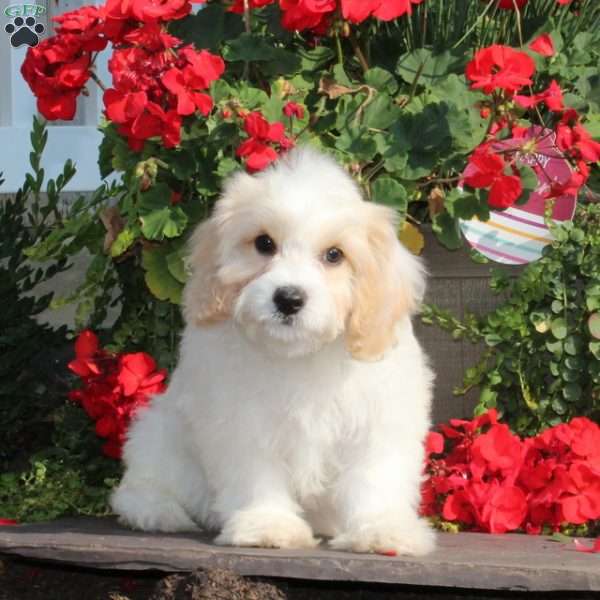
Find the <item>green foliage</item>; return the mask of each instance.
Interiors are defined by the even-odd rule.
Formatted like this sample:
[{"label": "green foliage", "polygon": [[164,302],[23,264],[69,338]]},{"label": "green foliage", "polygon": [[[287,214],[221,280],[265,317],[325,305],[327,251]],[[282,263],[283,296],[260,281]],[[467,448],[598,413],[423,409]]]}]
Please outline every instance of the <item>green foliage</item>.
[{"label": "green foliage", "polygon": [[[241,119],[249,111],[260,111],[270,122],[281,121],[297,143],[322,147],[347,167],[370,200],[395,207],[401,220],[408,215],[413,223],[431,222],[440,241],[452,250],[463,244],[457,220],[476,216],[484,221],[489,215],[486,192],[460,192],[455,188],[469,156],[484,138],[491,124],[479,109],[490,98],[470,89],[463,70],[476,49],[497,42],[525,48],[541,32],[551,33],[559,52],[549,59],[532,54],[537,64],[535,90],[542,90],[555,78],[566,92],[566,102],[585,114],[585,127],[600,139],[600,81],[597,71],[600,54],[600,4],[595,0],[578,0],[576,11],[553,0],[530,0],[520,12],[497,9],[497,1],[429,0],[413,6],[412,14],[387,23],[371,19],[355,27],[335,20],[330,35],[319,36],[282,30],[277,2],[251,12],[248,19],[228,11],[224,2],[211,2],[193,15],[168,23],[169,31],[185,41],[222,55],[226,62],[225,75],[208,90],[216,105],[207,118],[195,115],[184,118],[180,145],[166,149],[156,137],[146,141],[142,150],[133,151],[113,123],[101,122],[103,138],[98,159],[101,176],[116,175],[120,183],[100,187],[90,198],[74,203],[50,231],[37,237],[27,252],[35,260],[65,260],[86,249],[93,258],[84,280],[75,292],[53,303],[77,302],[77,328],[100,326],[111,306],[120,314],[114,327],[113,348],[123,350],[143,349],[156,357],[162,367],[173,367],[181,323],[178,306],[186,276],[182,258],[190,231],[211,212],[224,178],[241,167],[235,151],[245,138]],[[301,105],[305,113],[301,119],[287,119],[281,111],[289,100]],[[524,200],[535,183],[532,171],[523,166]],[[441,207],[428,202],[435,191],[443,198]],[[599,185],[597,169],[592,170],[590,187]],[[540,117],[548,122],[550,114],[541,112]]]},{"label": "green foliage", "polygon": [[69,162],[56,180],[50,179],[46,186],[46,198],[42,199],[41,194],[44,183],[44,172],[40,165],[41,156],[48,137],[42,125],[36,119],[31,137],[32,149],[30,160],[32,172],[27,175],[24,185],[13,198],[7,198],[0,203],[0,301],[3,307],[0,316],[0,420],[2,424],[2,438],[0,442],[0,471],[11,458],[15,450],[27,440],[40,436],[43,422],[51,413],[62,385],[56,369],[61,347],[65,344],[65,329],[55,330],[36,321],[36,316],[48,308],[53,294],[36,297],[29,294],[39,285],[67,268],[65,258],[55,261],[45,268],[36,267],[27,260],[24,251],[36,238],[48,235],[53,221],[62,218],[59,202],[59,193],[75,172]]},{"label": "green foliage", "polygon": [[53,415],[54,428],[51,446],[36,452],[28,458],[28,465],[20,472],[9,471],[0,475],[0,514],[4,517],[28,522],[49,520],[68,515],[103,515],[109,513],[108,496],[120,476],[120,463],[102,456],[99,441],[90,425],[89,417],[79,407],[72,404],[64,404]]},{"label": "green foliage", "polygon": [[587,416],[598,421],[600,417],[600,256],[600,204],[580,205],[574,221],[551,226],[556,241],[545,249],[541,259],[529,265],[515,278],[510,278],[503,272],[496,272],[492,280],[492,287],[504,296],[505,301],[491,313],[479,319],[470,314],[463,323],[446,312],[432,306],[425,307],[424,322],[437,324],[451,333],[455,339],[467,338],[473,341],[483,341],[487,348],[480,363],[467,370],[463,388],[457,391],[462,394],[474,386],[480,386],[480,397],[476,413],[495,406],[516,432],[529,435],[576,416]]},{"label": "green foliage", "polygon": [[[97,514],[106,512],[106,499],[111,481],[118,473],[118,463],[102,456],[99,443],[88,418],[80,408],[68,402],[67,393],[71,382],[65,365],[72,355],[71,343],[67,339],[66,328],[54,329],[38,322],[35,317],[52,305],[52,293],[38,298],[27,294],[68,267],[65,255],[56,258],[56,249],[68,238],[62,238],[57,242],[54,233],[67,214],[74,214],[84,202],[80,198],[70,210],[60,205],[60,193],[76,171],[69,161],[57,178],[46,181],[40,160],[48,137],[44,125],[35,118],[31,136],[32,150],[30,157],[31,172],[18,192],[0,203],[0,299],[3,309],[0,315],[0,516],[22,520],[42,520],[72,513]],[[40,237],[48,242],[37,251],[46,254],[47,267],[35,266],[25,251]],[[71,239],[70,243],[75,247],[81,242]]]}]

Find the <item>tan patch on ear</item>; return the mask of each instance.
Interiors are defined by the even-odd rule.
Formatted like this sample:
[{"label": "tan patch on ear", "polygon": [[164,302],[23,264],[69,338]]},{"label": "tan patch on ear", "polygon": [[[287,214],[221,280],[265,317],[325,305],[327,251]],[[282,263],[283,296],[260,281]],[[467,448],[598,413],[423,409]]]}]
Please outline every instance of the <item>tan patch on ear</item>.
[{"label": "tan patch on ear", "polygon": [[183,312],[187,323],[201,326],[225,320],[231,316],[232,306],[239,292],[239,286],[225,285],[220,279],[218,273],[218,254],[219,246],[218,225],[217,220],[213,217],[199,225],[193,235],[190,242],[192,250],[188,263],[191,267],[191,275],[183,293]]},{"label": "tan patch on ear", "polygon": [[401,259],[396,236],[395,215],[394,211],[378,205],[367,205],[370,214],[366,223],[368,248],[355,257],[355,276],[354,301],[346,329],[346,345],[353,357],[362,360],[371,361],[378,360],[395,342],[395,326],[398,321],[413,310],[415,302],[408,285],[402,283],[398,263]]}]

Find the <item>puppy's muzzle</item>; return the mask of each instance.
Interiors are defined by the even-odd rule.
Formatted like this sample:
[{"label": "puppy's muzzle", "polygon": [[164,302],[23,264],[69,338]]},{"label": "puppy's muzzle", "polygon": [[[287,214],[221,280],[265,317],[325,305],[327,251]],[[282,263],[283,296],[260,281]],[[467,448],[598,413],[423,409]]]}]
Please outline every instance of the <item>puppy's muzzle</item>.
[{"label": "puppy's muzzle", "polygon": [[300,312],[306,301],[306,293],[300,288],[296,286],[284,286],[276,289],[273,296],[273,301],[279,313],[285,316],[290,316]]}]

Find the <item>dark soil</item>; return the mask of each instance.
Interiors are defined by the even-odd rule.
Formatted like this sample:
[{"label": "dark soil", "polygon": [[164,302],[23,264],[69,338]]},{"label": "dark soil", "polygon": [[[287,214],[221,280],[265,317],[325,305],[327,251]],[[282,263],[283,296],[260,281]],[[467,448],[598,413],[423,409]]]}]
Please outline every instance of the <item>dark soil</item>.
[{"label": "dark soil", "polygon": [[600,594],[588,593],[532,593],[447,589],[424,587],[330,583],[326,582],[279,580],[258,580],[254,578],[243,578],[232,572],[223,570],[198,571],[188,574],[166,575],[157,571],[140,572],[96,571],[55,565],[5,559],[0,561],[0,600],[508,600],[600,600]]},{"label": "dark soil", "polygon": [[158,583],[149,600],[276,600],[286,600],[284,593],[273,585],[267,583],[255,582],[245,579],[230,571],[222,570],[213,570],[209,571],[198,571],[184,575],[170,575]]}]

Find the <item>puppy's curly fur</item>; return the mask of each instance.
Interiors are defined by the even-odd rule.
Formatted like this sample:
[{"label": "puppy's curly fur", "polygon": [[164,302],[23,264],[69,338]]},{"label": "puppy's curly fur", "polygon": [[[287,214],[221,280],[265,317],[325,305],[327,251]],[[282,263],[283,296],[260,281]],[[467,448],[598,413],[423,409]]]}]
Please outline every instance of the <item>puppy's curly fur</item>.
[{"label": "puppy's curly fur", "polygon": [[[329,536],[333,548],[363,552],[384,551],[421,555],[434,548],[434,534],[417,514],[424,439],[429,426],[432,375],[409,321],[424,294],[424,273],[420,262],[397,242],[394,211],[365,201],[351,178],[328,157],[305,147],[292,151],[274,166],[257,175],[235,174],[228,182],[211,218],[199,226],[191,241],[191,276],[184,294],[185,329],[180,350],[180,361],[166,393],[156,397],[133,424],[124,450],[125,476],[112,497],[112,506],[125,524],[145,530],[178,531],[202,527],[218,530],[217,544],[297,548],[315,546],[317,535]],[[291,290],[293,298],[280,303],[275,296]]]}]

